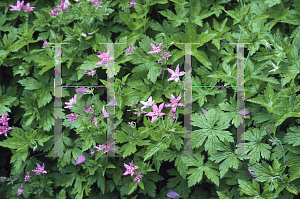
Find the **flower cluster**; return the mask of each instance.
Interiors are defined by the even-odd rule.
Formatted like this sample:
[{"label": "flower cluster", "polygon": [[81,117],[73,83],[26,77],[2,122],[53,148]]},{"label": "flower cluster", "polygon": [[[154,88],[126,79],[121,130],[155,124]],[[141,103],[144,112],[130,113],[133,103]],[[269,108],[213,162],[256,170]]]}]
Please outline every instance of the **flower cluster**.
[{"label": "flower cluster", "polygon": [[[61,5],[57,5],[57,8],[56,8],[52,10],[51,10],[49,14],[55,17],[60,15],[64,9],[65,10],[67,11],[65,12],[69,12],[70,11],[66,10],[70,4],[69,0],[61,0]],[[58,12],[60,13],[55,13]]]},{"label": "flower cluster", "polygon": [[11,8],[10,11],[20,11],[22,7],[26,13],[27,12],[33,11],[34,8],[35,10],[35,7],[30,7],[30,3],[27,3],[25,7],[24,5],[23,7],[24,1],[20,2],[19,0],[17,1],[17,5],[16,6],[10,5]]},{"label": "flower cluster", "polygon": [[14,129],[12,127],[8,127],[8,120],[11,118],[7,118],[6,113],[6,111],[4,111],[4,113],[2,117],[0,117],[0,135],[3,134],[7,137],[7,131],[12,130],[10,129]]},{"label": "flower cluster", "polygon": [[[126,168],[126,172],[124,173],[122,174],[124,175],[128,175],[129,173],[132,177],[134,174],[134,170],[138,169],[138,166],[133,166],[133,159],[132,162],[128,165],[124,163],[124,167]],[[136,178],[135,176],[134,181],[136,181],[140,182],[140,177],[144,177],[141,175],[141,171],[138,175],[136,171]]]}]

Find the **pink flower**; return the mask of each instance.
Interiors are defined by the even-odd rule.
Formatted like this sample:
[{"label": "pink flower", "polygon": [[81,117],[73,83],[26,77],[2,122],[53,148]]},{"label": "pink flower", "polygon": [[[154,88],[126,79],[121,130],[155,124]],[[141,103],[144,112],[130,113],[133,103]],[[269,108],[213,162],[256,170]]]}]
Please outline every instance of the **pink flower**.
[{"label": "pink flower", "polygon": [[61,0],[61,5],[59,5],[56,7],[63,9],[63,10],[68,9],[68,5],[70,5],[70,2],[67,0],[65,0],[65,3],[64,0]]},{"label": "pink flower", "polygon": [[92,117],[92,118],[88,120],[92,120],[92,123],[95,123],[96,128],[97,126],[97,118],[96,117]]},{"label": "pink flower", "polygon": [[78,115],[74,115],[76,114],[75,113],[71,114],[70,114],[66,116],[71,118],[68,120],[68,122],[73,121],[77,118],[78,118]]},{"label": "pink flower", "polygon": [[258,177],[254,175],[251,171],[250,167],[248,167],[248,171],[253,178],[254,178]]},{"label": "pink flower", "polygon": [[129,126],[133,128],[134,128],[134,123],[136,122],[132,121],[127,123],[129,124]]},{"label": "pink flower", "polygon": [[30,176],[28,171],[26,176],[25,177],[25,181],[24,179],[25,182],[29,180],[31,176]]},{"label": "pink flower", "polygon": [[203,113],[205,117],[205,119],[207,119],[206,117],[206,113],[209,111],[202,109],[204,108],[201,108]]},{"label": "pink flower", "polygon": [[160,73],[157,74],[157,76],[161,74],[163,71],[163,67],[160,72]]},{"label": "pink flower", "polygon": [[134,52],[133,46],[131,44],[129,48],[127,48],[126,56],[125,54],[126,57],[128,55],[132,52],[130,51]]},{"label": "pink flower", "polygon": [[137,4],[138,3],[134,2],[134,0],[129,0],[131,1],[130,6],[131,7],[135,7],[133,6]]},{"label": "pink flower", "polygon": [[142,110],[143,111],[139,111],[139,105],[138,105],[135,110],[137,110],[137,112],[133,112],[133,114],[139,115],[137,116],[140,117],[140,114],[143,113],[148,113]]},{"label": "pink flower", "polygon": [[17,190],[15,191],[19,191],[18,192],[17,196],[21,195],[23,192],[23,185],[21,183],[21,187]]},{"label": "pink flower", "polygon": [[179,106],[183,106],[185,105],[181,103],[177,103],[181,100],[181,93],[177,98],[177,100],[171,93],[171,101],[170,99],[171,103],[172,104],[166,104],[165,107],[172,107],[172,112],[175,113],[176,111],[176,107]]},{"label": "pink flower", "polygon": [[154,102],[154,99],[152,102],[152,96],[149,97],[147,102],[141,101],[139,102],[142,103],[144,105],[141,109],[143,110],[144,108],[148,108],[150,105],[151,107]]},{"label": "pink flower", "polygon": [[[111,57],[108,59],[109,54],[110,50],[109,49],[106,53],[105,51],[105,49],[103,53],[102,54],[99,50],[99,53],[102,55],[97,55],[98,58],[102,59],[101,61],[94,65],[97,65],[95,66],[102,65],[104,62],[105,64],[106,69],[108,65],[108,61],[110,61],[114,59],[115,58]],[[114,62],[112,63],[116,63],[118,62]]]},{"label": "pink flower", "polygon": [[0,135],[3,134],[7,137],[7,131],[12,130],[10,129],[14,129],[12,127],[8,127],[8,122],[7,122],[3,125],[5,126],[0,126]]},{"label": "pink flower", "polygon": [[170,113],[170,115],[168,119],[171,119],[172,118],[174,122],[175,116],[178,116],[174,113]]},{"label": "pink flower", "polygon": [[175,198],[179,196],[181,197],[177,192],[170,190],[169,190],[167,194],[167,197],[171,198]]},{"label": "pink flower", "polygon": [[7,184],[12,184],[13,186],[13,182],[17,180],[18,180],[18,178],[12,179],[11,177],[6,180],[10,181],[12,181]]},{"label": "pink flower", "polygon": [[153,112],[150,112],[145,115],[146,116],[152,116],[152,118],[151,123],[152,123],[156,120],[158,116],[162,116],[166,114],[164,113],[160,113],[164,105],[164,103],[162,103],[159,107],[159,109],[156,104],[153,103]]},{"label": "pink flower", "polygon": [[99,0],[94,0],[95,5],[95,9],[96,8],[103,4],[103,2],[99,3]]},{"label": "pink flower", "polygon": [[82,93],[83,93],[82,96],[86,94],[89,94],[90,93],[89,90],[85,89],[87,88],[81,87],[74,90],[77,92]]},{"label": "pink flower", "polygon": [[161,52],[161,47],[163,43],[160,43],[158,47],[157,47],[153,44],[152,43],[150,44],[153,50],[154,51],[149,51],[148,54],[156,53],[155,54],[155,55],[160,52]]},{"label": "pink flower", "polygon": [[170,52],[166,53],[165,51],[162,56],[161,54],[161,56],[165,57],[166,60]]},{"label": "pink flower", "polygon": [[68,102],[64,103],[67,105],[70,105],[68,106],[63,107],[65,108],[69,108],[74,106],[76,102],[77,94],[75,94],[73,98]]},{"label": "pink flower", "polygon": [[59,38],[59,34],[57,32],[57,38]]},{"label": "pink flower", "polygon": [[89,105],[87,106],[83,106],[87,109],[83,111],[86,113],[88,113],[93,111],[93,108]]},{"label": "pink flower", "polygon": [[87,76],[92,75],[92,78],[95,73],[97,71],[92,68],[90,68],[90,72],[86,71],[84,71],[84,75],[85,74],[89,75]]},{"label": "pink flower", "polygon": [[43,42],[42,50],[43,49],[46,47],[48,47],[48,45],[45,45],[48,43],[47,40],[43,40],[44,44]]},{"label": "pink flower", "polygon": [[10,7],[13,7],[9,10],[12,11],[20,11],[20,10],[22,7],[24,3],[24,1],[21,2],[21,4],[19,0],[17,1],[17,5],[16,6],[10,5]]},{"label": "pink flower", "polygon": [[114,100],[112,100],[105,106],[117,106],[117,102],[114,98]]},{"label": "pink flower", "polygon": [[10,121],[10,118],[7,118],[6,111],[4,111],[4,113],[2,117],[0,117],[0,124],[1,122],[4,126],[6,122],[8,122],[9,119]]},{"label": "pink flower", "polygon": [[84,155],[81,155],[81,157],[80,155],[76,161],[75,165],[83,163],[86,159]]},{"label": "pink flower", "polygon": [[27,3],[26,6],[21,7],[23,8],[25,12],[29,12],[34,10],[32,9],[35,9],[35,7],[30,7],[30,3]]},{"label": "pink flower", "polygon": [[108,146],[103,145],[99,145],[103,148],[101,150],[105,149],[105,152],[103,153],[106,153],[111,150],[118,151],[117,149],[113,148],[112,149],[112,145],[115,143],[113,141],[112,143],[108,145],[108,143],[106,140],[106,145]]},{"label": "pink flower", "polygon": [[38,163],[36,163],[37,165],[36,170],[31,170],[34,172],[36,172],[36,175],[40,175],[42,173],[47,173],[44,169],[45,166],[43,162],[42,168]]},{"label": "pink flower", "polygon": [[160,58],[158,61],[158,63],[162,63],[164,61]]},{"label": "pink flower", "polygon": [[134,174],[134,170],[138,169],[138,166],[133,166],[133,159],[131,163],[129,164],[131,165],[128,165],[124,163],[124,167],[128,170],[124,173],[122,174],[125,175],[131,174],[132,177]]},{"label": "pink flower", "polygon": [[95,148],[93,147],[91,148],[90,149],[91,153],[90,151],[91,156],[93,156],[95,152],[93,149]]},{"label": "pink flower", "polygon": [[[50,11],[52,12],[48,14],[52,15],[55,16],[55,17],[60,15],[62,11],[62,9],[58,8],[56,8]],[[60,12],[56,14],[57,11],[61,11]]]},{"label": "pink flower", "polygon": [[171,78],[168,79],[168,81],[175,80],[175,82],[178,82],[179,78],[179,76],[182,76],[186,73],[184,72],[179,72],[179,63],[176,68],[175,72],[171,69],[167,68],[169,69],[167,69],[171,75]]},{"label": "pink flower", "polygon": [[105,109],[105,106],[103,104],[102,114],[103,112],[104,117],[108,117],[108,114]]},{"label": "pink flower", "polygon": [[138,175],[136,171],[136,178],[135,176],[134,181],[136,181],[140,182],[140,178],[138,177],[144,177],[141,175],[141,171]]},{"label": "pink flower", "polygon": [[90,35],[94,33],[96,31],[91,32],[93,33],[86,32],[88,31],[84,31],[89,35]]},{"label": "pink flower", "polygon": [[247,110],[243,110],[238,112],[237,113],[241,115],[246,115],[250,113],[251,112]]}]

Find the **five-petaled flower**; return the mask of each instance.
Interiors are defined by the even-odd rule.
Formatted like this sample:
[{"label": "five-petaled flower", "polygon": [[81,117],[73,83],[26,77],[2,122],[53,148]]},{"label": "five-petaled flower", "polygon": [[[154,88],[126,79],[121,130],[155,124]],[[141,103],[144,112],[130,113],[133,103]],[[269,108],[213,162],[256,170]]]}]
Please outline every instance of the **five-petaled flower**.
[{"label": "five-petaled flower", "polygon": [[145,108],[147,108],[151,106],[152,106],[153,102],[154,104],[154,99],[152,102],[152,96],[149,97],[147,102],[141,101],[139,102],[142,103],[144,106],[140,109],[143,110]]},{"label": "five-petaled flower", "polygon": [[164,104],[163,102],[160,106],[159,104],[159,109],[156,104],[153,103],[152,108],[153,106],[153,112],[150,112],[145,115],[146,116],[152,116],[152,118],[151,123],[152,123],[156,120],[158,116],[162,116],[166,114],[164,113],[160,113],[164,105]]},{"label": "five-petaled flower", "polygon": [[166,53],[165,51],[162,56],[161,54],[161,56],[165,57],[166,61],[167,59],[167,58],[170,52]]},{"label": "five-petaled flower", "polygon": [[[105,63],[105,64],[106,69],[108,65],[108,61],[110,61],[114,59],[115,58],[111,57],[108,59],[108,58],[110,51],[109,49],[106,53],[105,51],[105,49],[103,53],[102,54],[99,50],[99,53],[102,55],[97,55],[98,58],[102,59],[101,61],[95,64],[96,66],[101,65],[104,63]],[[114,62],[112,63],[116,63],[118,62]]]},{"label": "five-petaled flower", "polygon": [[168,80],[168,81],[175,80],[175,82],[178,82],[179,78],[179,76],[182,76],[186,73],[182,71],[183,72],[179,72],[179,63],[176,68],[175,72],[171,69],[168,68],[167,70],[168,70],[171,75],[171,76]]},{"label": "five-petaled flower", "polygon": [[36,175],[40,175],[42,173],[47,173],[44,169],[45,166],[43,162],[42,168],[38,163],[36,163],[37,165],[36,170],[31,170],[34,172],[36,172]]},{"label": "five-petaled flower", "polygon": [[18,192],[17,196],[21,195],[23,192],[23,185],[21,183],[21,187],[17,190],[15,191],[19,191]]},{"label": "five-petaled flower", "polygon": [[131,161],[130,165],[128,165],[124,163],[124,167],[128,170],[124,173],[122,174],[124,175],[131,174],[132,177],[134,174],[134,170],[138,169],[138,166],[133,166],[133,159],[132,162]]},{"label": "five-petaled flower", "polygon": [[179,106],[183,106],[185,105],[181,103],[177,103],[181,100],[181,93],[177,98],[177,100],[171,93],[171,101],[170,99],[171,103],[172,104],[166,104],[165,107],[172,107],[172,112],[175,113],[176,111],[176,107]]},{"label": "five-petaled flower", "polygon": [[29,12],[34,10],[32,9],[35,9],[35,7],[30,7],[30,3],[27,3],[26,6],[21,7],[23,8],[25,12]]},{"label": "five-petaled flower", "polygon": [[158,61],[158,63],[162,63],[164,61],[160,58]]},{"label": "five-petaled flower", "polygon": [[70,114],[66,116],[71,118],[66,122],[74,121],[77,117],[78,119],[78,115],[74,115],[76,114],[75,113],[71,114]]},{"label": "five-petaled flower", "polygon": [[90,68],[90,72],[86,71],[85,70],[83,74],[87,74],[88,76],[91,75],[92,75],[93,78],[94,73],[95,75],[96,70],[92,68]]},{"label": "five-petaled flower", "polygon": [[138,177],[144,177],[141,175],[141,171],[138,175],[136,171],[136,178],[135,176],[134,181],[136,181],[140,182],[140,178]]},{"label": "five-petaled flower", "polygon": [[25,182],[29,180],[31,176],[30,176],[28,171],[26,176],[25,174],[25,181],[24,179]]},{"label": "five-petaled flower", "polygon": [[64,107],[65,108],[69,108],[74,106],[76,102],[77,94],[75,94],[73,98],[68,102],[65,102],[66,105],[69,105]]},{"label": "five-petaled flower", "polygon": [[57,8],[59,8],[64,9],[62,10],[68,9],[68,5],[70,5],[70,2],[67,0],[65,0],[65,3],[64,0],[61,0],[61,5],[58,5]]},{"label": "five-petaled flower", "polygon": [[129,0],[131,1],[130,6],[131,7],[135,7],[133,6],[137,4],[138,3],[134,2],[134,0]]},{"label": "five-petaled flower", "polygon": [[176,118],[174,117],[178,115],[174,113],[170,113],[170,115],[168,119],[172,119],[171,118],[174,120]]},{"label": "five-petaled flower", "polygon": [[10,129],[14,129],[12,127],[8,127],[8,120],[11,118],[7,118],[6,113],[6,111],[4,111],[4,113],[2,117],[0,117],[0,125],[2,124],[2,126],[0,126],[0,131],[0,135],[3,134],[7,137],[7,131],[12,130]]},{"label": "five-petaled flower", "polygon": [[93,104],[92,107],[89,105],[86,106],[83,106],[87,109],[83,111],[86,113],[93,112]]},{"label": "five-petaled flower", "polygon": [[20,10],[22,7],[24,3],[24,1],[20,2],[19,0],[17,1],[17,5],[16,6],[10,5],[10,7],[13,7],[9,10],[12,11],[20,11]]},{"label": "five-petaled flower", "polygon": [[154,51],[149,51],[148,54],[153,54],[154,52],[155,55],[160,52],[161,52],[161,47],[163,43],[160,43],[158,47],[157,47],[153,44],[152,43],[150,44],[153,50]]}]

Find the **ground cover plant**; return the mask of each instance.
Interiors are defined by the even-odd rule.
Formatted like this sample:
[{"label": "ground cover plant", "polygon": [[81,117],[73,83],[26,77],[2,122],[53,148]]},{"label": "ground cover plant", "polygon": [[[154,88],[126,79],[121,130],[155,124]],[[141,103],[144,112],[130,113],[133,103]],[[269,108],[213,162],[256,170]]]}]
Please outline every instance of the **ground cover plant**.
[{"label": "ground cover plant", "polygon": [[[236,1],[226,0],[115,0],[111,1],[87,0],[38,0],[33,1],[3,0],[0,4],[0,122],[0,195],[4,198],[90,198],[117,199],[180,198],[191,199],[284,198],[288,199],[299,198],[300,186],[300,87],[299,83],[300,75],[299,51],[300,47],[300,4],[298,0],[243,0]],[[192,112],[190,124],[192,128],[192,156],[185,156],[185,117],[187,90],[185,64],[189,58],[183,43],[191,43],[192,83]],[[55,76],[54,66],[61,65],[62,101],[61,105],[62,123],[62,154],[67,157],[46,157],[55,154],[54,121],[59,113],[55,111]],[[244,110],[237,112],[237,105],[237,45],[231,43],[251,43],[244,46],[244,76],[245,94]],[[244,146],[246,157],[236,155],[236,141],[237,125],[245,121]],[[108,102],[106,89],[95,85],[108,85],[108,74],[114,75],[114,99]],[[107,133],[111,127],[107,125],[111,115],[110,106],[114,106],[114,134],[113,141],[108,140]],[[61,43],[61,51],[55,55],[55,43]],[[106,43],[115,43],[113,53]],[[238,119],[237,114],[244,115],[244,121]],[[114,153],[117,157],[102,157]]]}]

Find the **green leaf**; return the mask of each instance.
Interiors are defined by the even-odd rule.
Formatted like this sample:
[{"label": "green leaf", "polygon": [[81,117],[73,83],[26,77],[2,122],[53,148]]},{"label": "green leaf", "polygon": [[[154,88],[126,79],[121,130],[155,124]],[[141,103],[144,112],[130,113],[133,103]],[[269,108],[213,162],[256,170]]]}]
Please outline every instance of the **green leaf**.
[{"label": "green leaf", "polygon": [[281,0],[265,0],[264,2],[269,8],[273,6],[281,3]]},{"label": "green leaf", "polygon": [[157,152],[161,149],[167,149],[168,147],[169,146],[161,142],[158,143],[154,144],[153,144],[149,146],[148,146],[147,150],[145,154],[144,161],[150,158],[151,157]]},{"label": "green leaf", "polygon": [[288,133],[284,136],[283,142],[287,143],[288,144],[292,144],[293,147],[298,146],[300,145],[300,127],[298,126],[293,126],[288,129]]},{"label": "green leaf", "polygon": [[181,8],[183,7],[178,4],[175,4],[175,10],[176,14],[174,14],[171,10],[167,9],[163,11],[158,11],[158,12],[169,20],[172,21],[174,27],[178,27],[179,26],[183,23],[187,23],[188,22],[188,18],[184,15],[185,10],[188,10],[188,8]]},{"label": "green leaf", "polygon": [[260,188],[258,183],[253,179],[252,178],[252,183],[248,181],[244,180],[242,180],[238,179],[239,187],[241,188],[241,192],[251,196],[259,196],[260,194]]}]

